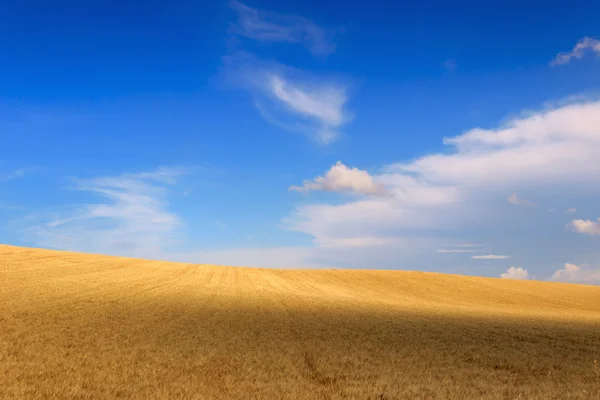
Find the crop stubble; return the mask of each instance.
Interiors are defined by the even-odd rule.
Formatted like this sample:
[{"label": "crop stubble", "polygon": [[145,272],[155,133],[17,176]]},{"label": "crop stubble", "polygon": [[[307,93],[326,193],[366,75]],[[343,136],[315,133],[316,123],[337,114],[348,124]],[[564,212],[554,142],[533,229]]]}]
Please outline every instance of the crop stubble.
[{"label": "crop stubble", "polygon": [[531,281],[515,281],[406,271],[306,270],[278,270],[160,262],[4,246],[0,246],[0,399],[100,398],[163,399],[300,399],[600,399],[600,377],[593,360],[600,362],[600,287]]}]

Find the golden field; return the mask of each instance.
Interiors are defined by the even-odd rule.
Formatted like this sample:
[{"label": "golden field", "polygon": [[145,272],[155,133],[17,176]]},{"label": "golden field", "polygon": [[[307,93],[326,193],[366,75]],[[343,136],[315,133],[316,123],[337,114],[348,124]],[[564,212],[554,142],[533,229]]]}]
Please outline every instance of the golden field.
[{"label": "golden field", "polygon": [[333,270],[280,270],[171,263],[13,247],[0,245],[0,399],[485,399],[600,399],[600,287],[532,281],[518,281],[405,271]]}]

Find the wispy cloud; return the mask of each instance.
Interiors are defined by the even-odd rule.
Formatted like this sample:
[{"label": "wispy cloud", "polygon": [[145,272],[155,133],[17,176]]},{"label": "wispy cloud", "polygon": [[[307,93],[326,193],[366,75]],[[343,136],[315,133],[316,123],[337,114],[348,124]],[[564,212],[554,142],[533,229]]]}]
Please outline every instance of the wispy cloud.
[{"label": "wispy cloud", "polygon": [[529,274],[527,270],[520,267],[516,267],[510,266],[507,271],[501,274],[500,277],[506,279],[513,279],[526,280],[530,278]]},{"label": "wispy cloud", "polygon": [[231,1],[230,6],[238,15],[237,23],[230,25],[230,33],[261,42],[284,42],[302,45],[311,51],[313,55],[325,56],[334,52],[336,48],[333,38],[335,30],[321,27],[312,21],[297,15],[286,15],[252,8],[238,1]]},{"label": "wispy cloud", "polygon": [[481,244],[460,244],[458,245],[454,246],[456,247],[480,247],[484,245]]},{"label": "wispy cloud", "polygon": [[229,82],[248,91],[254,97],[254,104],[263,117],[269,122],[289,131],[294,131],[307,135],[322,144],[328,144],[336,140],[340,135],[339,128],[352,120],[353,116],[346,109],[346,104],[348,100],[348,89],[347,85],[335,79],[319,76],[274,62],[261,60],[252,54],[245,52],[237,52],[224,58],[225,64],[225,73]]},{"label": "wispy cloud", "polygon": [[336,49],[333,40],[334,30],[323,28],[308,19],[298,16],[281,14],[252,8],[236,0],[230,3],[230,7],[237,12],[238,18],[237,23],[231,25],[229,31],[231,35],[228,55],[223,58],[224,75],[228,83],[246,90],[252,95],[254,105],[264,119],[282,129],[303,134],[320,144],[330,144],[339,138],[341,127],[353,119],[352,114],[347,111],[346,106],[349,98],[348,91],[348,83],[336,78],[297,69],[266,58],[262,58],[245,49],[244,42],[236,38],[240,36],[262,42],[280,42],[304,45],[315,55],[323,56],[331,53]]},{"label": "wispy cloud", "polygon": [[279,74],[274,73],[266,76],[265,86],[268,92],[289,111],[317,122],[315,133],[318,140],[325,144],[329,143],[336,139],[339,134],[334,130],[348,121],[351,117],[343,111],[347,98],[344,88],[331,83],[326,84],[296,82]]},{"label": "wispy cloud", "polygon": [[28,240],[47,247],[62,249],[144,257],[151,257],[176,242],[176,231],[181,225],[181,220],[177,215],[169,211],[166,197],[168,186],[173,185],[184,170],[177,168],[161,168],[156,171],[124,174],[119,176],[74,180],[74,189],[97,195],[97,202],[76,206],[60,212],[48,212],[30,216],[29,221],[37,224],[22,230]]},{"label": "wispy cloud", "polygon": [[575,264],[566,263],[563,269],[559,269],[553,274],[551,279],[559,281],[579,283],[600,283],[600,269],[596,269],[588,264],[583,264],[579,266]]},{"label": "wispy cloud", "polygon": [[511,258],[511,256],[501,255],[496,255],[490,254],[488,255],[481,255],[473,256],[470,258],[475,259],[491,260],[506,259]]},{"label": "wispy cloud", "polygon": [[575,208],[567,208],[569,209],[565,210],[565,213],[570,214],[572,214],[576,212],[578,210]]},{"label": "wispy cloud", "polygon": [[585,220],[581,219],[573,220],[568,226],[576,232],[589,235],[600,235],[600,218],[598,218],[598,223],[591,220]]},{"label": "wispy cloud", "polygon": [[27,173],[33,170],[32,168],[21,168],[5,173],[0,173],[0,182],[7,181],[24,177]]},{"label": "wispy cloud", "polygon": [[516,194],[512,194],[512,195],[508,197],[508,202],[511,204],[516,205],[535,206],[536,204],[530,201],[519,198]]},{"label": "wispy cloud", "polygon": [[329,169],[324,176],[320,176],[311,181],[305,180],[302,186],[290,186],[290,190],[302,192],[317,191],[323,191],[364,195],[387,196],[390,194],[382,183],[376,183],[371,175],[366,171],[355,168],[349,168],[339,161]]},{"label": "wispy cloud", "polygon": [[593,38],[589,37],[585,37],[577,43],[571,51],[567,52],[562,52],[558,54],[555,58],[550,64],[553,65],[560,65],[569,63],[573,59],[581,59],[585,55],[588,50],[596,54],[596,55],[600,55],[600,40]]},{"label": "wispy cloud", "polygon": [[457,67],[457,63],[456,60],[452,59],[448,59],[442,63],[442,65],[446,70],[450,72],[454,72],[455,71]]}]

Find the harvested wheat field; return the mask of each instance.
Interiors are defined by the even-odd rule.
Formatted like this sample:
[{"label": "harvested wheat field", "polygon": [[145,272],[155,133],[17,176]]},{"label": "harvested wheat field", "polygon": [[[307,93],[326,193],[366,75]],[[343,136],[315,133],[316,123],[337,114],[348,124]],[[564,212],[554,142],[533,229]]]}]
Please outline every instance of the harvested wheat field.
[{"label": "harvested wheat field", "polygon": [[0,399],[114,399],[532,399],[600,399],[600,287],[529,281],[515,281],[405,271],[305,270],[272,270],[160,262],[4,246],[0,246]]}]

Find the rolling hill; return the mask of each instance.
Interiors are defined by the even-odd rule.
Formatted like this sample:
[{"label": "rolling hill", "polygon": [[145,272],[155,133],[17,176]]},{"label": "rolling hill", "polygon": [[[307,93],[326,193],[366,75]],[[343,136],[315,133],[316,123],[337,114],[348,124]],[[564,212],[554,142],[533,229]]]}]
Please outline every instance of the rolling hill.
[{"label": "rolling hill", "polygon": [[600,287],[535,281],[519,281],[407,271],[266,269],[160,262],[0,245],[0,399],[96,399],[100,398],[159,399],[510,399],[600,399]]}]

